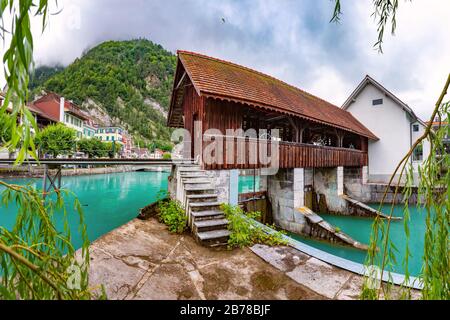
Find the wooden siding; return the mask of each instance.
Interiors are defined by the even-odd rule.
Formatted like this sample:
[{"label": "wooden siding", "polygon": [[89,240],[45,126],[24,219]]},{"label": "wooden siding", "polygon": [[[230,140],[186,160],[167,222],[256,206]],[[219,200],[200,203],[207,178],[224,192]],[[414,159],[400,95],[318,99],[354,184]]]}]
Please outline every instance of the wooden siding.
[{"label": "wooden siding", "polygon": [[235,130],[241,128],[242,128],[243,111],[244,109],[241,105],[231,102],[212,99],[206,99],[205,104],[205,110],[203,126],[204,132],[210,129],[216,129],[220,130],[223,135],[227,135],[226,130],[231,129]]},{"label": "wooden siding", "polygon": [[[186,87],[184,95],[183,104],[184,124],[184,128],[189,131],[190,137],[194,143],[198,143],[200,140],[200,138],[194,136],[194,118],[200,121],[203,121],[204,98],[199,96],[192,85]],[[184,146],[186,154],[183,156],[186,158],[196,158],[197,155],[193,154],[193,147],[189,139],[185,139]],[[200,132],[196,133],[199,135],[203,132],[200,128]]]}]

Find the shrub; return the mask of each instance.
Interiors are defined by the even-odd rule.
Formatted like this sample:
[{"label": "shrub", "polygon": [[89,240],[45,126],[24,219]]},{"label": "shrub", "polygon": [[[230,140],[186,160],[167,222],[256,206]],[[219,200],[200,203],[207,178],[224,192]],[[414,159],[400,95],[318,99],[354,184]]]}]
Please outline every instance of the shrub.
[{"label": "shrub", "polygon": [[163,159],[166,160],[171,160],[171,158],[172,158],[170,153],[164,153],[163,155]]},{"label": "shrub", "polygon": [[265,232],[255,220],[261,217],[261,213],[255,212],[244,213],[239,207],[235,206],[235,207],[228,205],[222,205],[222,208],[229,223],[228,228],[231,233],[228,242],[229,248],[241,247],[247,247],[256,244],[265,244],[270,246],[281,245],[285,245],[287,244],[283,237],[283,233],[278,231],[269,234]]},{"label": "shrub", "polygon": [[70,154],[75,150],[76,138],[76,131],[62,124],[58,123],[58,124],[48,126],[43,129],[36,135],[35,142],[39,150],[45,154],[51,154],[55,158],[59,155],[66,155]]},{"label": "shrub", "polygon": [[171,200],[159,200],[159,217],[160,221],[167,225],[170,232],[179,234],[183,233],[186,228],[187,222],[187,218],[184,211],[179,202]]}]

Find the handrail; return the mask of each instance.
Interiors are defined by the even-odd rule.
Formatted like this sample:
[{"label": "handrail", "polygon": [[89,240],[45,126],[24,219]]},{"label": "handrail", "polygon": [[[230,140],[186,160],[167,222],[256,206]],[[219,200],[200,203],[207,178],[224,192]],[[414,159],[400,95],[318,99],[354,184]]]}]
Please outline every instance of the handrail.
[{"label": "handrail", "polygon": [[283,145],[287,145],[303,147],[322,149],[339,150],[352,152],[363,153],[368,153],[362,150],[341,147],[327,146],[320,146],[312,144],[295,142],[283,141],[269,140],[260,138],[256,138],[248,136],[237,136],[223,135],[219,135],[205,134],[204,136],[206,137],[230,139],[234,139],[254,142],[265,141],[269,144],[269,143],[273,143]]}]

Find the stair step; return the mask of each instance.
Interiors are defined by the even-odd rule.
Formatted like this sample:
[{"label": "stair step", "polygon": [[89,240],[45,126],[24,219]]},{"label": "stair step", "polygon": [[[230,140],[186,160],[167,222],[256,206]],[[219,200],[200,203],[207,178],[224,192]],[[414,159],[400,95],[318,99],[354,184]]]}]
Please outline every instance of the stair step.
[{"label": "stair step", "polygon": [[198,202],[194,203],[190,203],[189,206],[192,208],[212,207],[219,206],[223,203],[220,202]]},{"label": "stair step", "polygon": [[188,174],[184,175],[181,175],[181,178],[184,179],[190,179],[205,178],[203,179],[210,178],[207,175],[203,174],[196,175],[192,174]]},{"label": "stair step", "polygon": [[201,218],[212,218],[217,219],[222,218],[224,217],[224,213],[222,211],[214,210],[208,210],[210,211],[205,211],[191,212],[191,214],[194,219]]},{"label": "stair step", "polygon": [[226,230],[213,230],[215,231],[211,231],[201,232],[197,234],[199,240],[204,241],[208,241],[222,238],[227,237],[231,234],[230,231]]},{"label": "stair step", "polygon": [[207,184],[211,183],[211,181],[206,179],[200,180],[202,179],[196,179],[198,180],[193,179],[189,179],[187,180],[183,180],[183,183],[186,184]]},{"label": "stair step", "polygon": [[190,200],[195,199],[193,200],[204,199],[217,198],[218,195],[216,194],[202,194],[198,195],[189,195],[186,197]]},{"label": "stair step", "polygon": [[212,220],[203,220],[194,222],[194,224],[197,229],[204,228],[213,227],[224,226],[224,227],[228,225],[229,223],[230,222],[226,219],[214,219]]},{"label": "stair step", "polygon": [[180,168],[177,170],[181,173],[186,173],[199,172],[203,173],[207,171],[203,170],[200,169],[202,168]]},{"label": "stair step", "polygon": [[185,191],[215,191],[215,189],[211,186],[205,187],[201,187],[189,185],[185,187]]}]

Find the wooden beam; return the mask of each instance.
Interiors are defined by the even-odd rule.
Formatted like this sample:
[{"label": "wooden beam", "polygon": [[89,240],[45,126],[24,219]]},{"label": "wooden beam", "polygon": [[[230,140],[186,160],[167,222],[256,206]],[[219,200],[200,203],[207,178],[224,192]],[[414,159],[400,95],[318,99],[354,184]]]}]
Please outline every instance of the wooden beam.
[{"label": "wooden beam", "polygon": [[273,118],[267,119],[266,122],[271,122],[281,120],[285,118],[287,116],[285,115],[281,115],[283,116],[278,116]]},{"label": "wooden beam", "polygon": [[186,72],[185,70],[182,76],[175,89],[175,90],[179,89],[179,88],[183,82],[186,76]]}]

